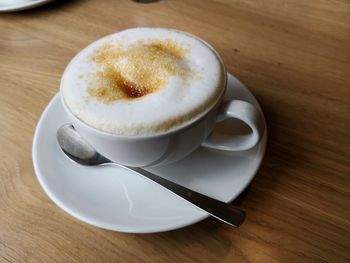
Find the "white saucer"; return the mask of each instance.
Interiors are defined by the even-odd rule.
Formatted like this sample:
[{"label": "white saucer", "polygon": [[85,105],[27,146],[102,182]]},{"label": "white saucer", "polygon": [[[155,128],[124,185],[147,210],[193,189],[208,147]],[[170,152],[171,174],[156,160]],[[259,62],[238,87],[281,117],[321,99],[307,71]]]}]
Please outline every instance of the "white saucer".
[{"label": "white saucer", "polygon": [[0,12],[7,12],[18,11],[33,8],[44,4],[50,2],[54,0],[12,0],[6,1],[7,0],[3,1],[0,1]]},{"label": "white saucer", "polygon": [[[194,223],[206,218],[207,214],[152,182],[138,175],[115,166],[95,167],[84,167],[70,161],[61,151],[56,141],[56,130],[62,125],[70,121],[65,114],[60,103],[58,93],[48,105],[42,115],[36,129],[33,142],[33,161],[36,174],[41,185],[50,198],[60,207],[71,215],[87,223],[106,229],[124,232],[143,233],[167,231],[183,227]],[[236,198],[249,184],[258,170],[264,155],[267,139],[266,131],[261,141],[255,148],[248,151],[234,153],[209,150],[201,147],[188,157],[174,164],[156,168],[148,169],[177,183],[201,193],[225,202],[229,202]],[[259,107],[258,103],[248,89],[229,73],[229,83],[226,97],[247,100]],[[245,128],[238,125],[235,131],[241,135]]]}]

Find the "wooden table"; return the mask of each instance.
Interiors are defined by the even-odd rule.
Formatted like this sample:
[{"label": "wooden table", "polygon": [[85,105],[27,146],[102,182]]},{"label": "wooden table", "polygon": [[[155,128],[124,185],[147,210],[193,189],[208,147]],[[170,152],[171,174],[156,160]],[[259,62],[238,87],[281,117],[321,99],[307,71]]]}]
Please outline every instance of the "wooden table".
[{"label": "wooden table", "polygon": [[[55,2],[33,10],[0,15],[0,262],[350,262],[350,25],[350,2],[337,0],[298,1],[290,0],[247,1],[223,0],[207,1],[165,0],[143,5],[132,1],[68,0]],[[126,234],[99,229],[76,220],[57,207],[46,195],[38,183],[33,169],[31,151],[33,134],[38,120],[44,108],[58,90],[61,75],[69,60],[80,50],[94,40],[125,28],[140,26],[171,27],[194,33],[211,43],[221,54],[229,70],[248,86],[262,105],[268,122],[269,140],[265,159],[252,184],[239,199],[240,205],[247,210],[247,220],[238,230],[210,219],[182,229],[158,234]]]}]

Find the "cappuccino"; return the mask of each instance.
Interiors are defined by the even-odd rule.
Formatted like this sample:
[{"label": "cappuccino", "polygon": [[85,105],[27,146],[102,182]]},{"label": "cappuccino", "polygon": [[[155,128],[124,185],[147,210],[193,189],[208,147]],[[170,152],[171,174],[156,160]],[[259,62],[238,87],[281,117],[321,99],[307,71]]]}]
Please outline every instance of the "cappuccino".
[{"label": "cappuccino", "polygon": [[192,35],[175,30],[156,28],[138,28],[127,30],[108,36],[93,43],[80,52],[68,65],[63,75],[61,83],[61,90],[64,103],[75,116],[89,126],[101,131],[113,134],[130,136],[139,135],[150,135],[170,131],[197,119],[206,113],[217,103],[224,91],[226,78],[224,66],[215,51],[205,43]]}]

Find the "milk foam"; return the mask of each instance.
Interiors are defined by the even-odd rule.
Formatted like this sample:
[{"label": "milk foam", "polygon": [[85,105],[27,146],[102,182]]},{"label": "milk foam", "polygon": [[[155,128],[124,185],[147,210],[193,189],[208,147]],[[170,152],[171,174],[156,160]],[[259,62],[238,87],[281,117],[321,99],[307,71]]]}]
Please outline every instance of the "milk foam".
[{"label": "milk foam", "polygon": [[[224,88],[225,72],[221,62],[212,49],[196,38],[180,31],[157,28],[137,28],[126,30],[106,37],[95,42],[80,52],[67,67],[63,75],[61,83],[61,90],[65,104],[76,117],[90,126],[102,131],[119,135],[150,135],[171,130],[199,117],[214,105]],[[124,85],[141,92],[130,98],[123,88]],[[138,56],[145,56],[144,60],[138,60]],[[138,46],[142,49],[141,53],[137,50]],[[144,61],[150,61],[150,65],[145,64]],[[147,94],[142,91],[147,88]],[[169,51],[169,47],[176,51]],[[131,52],[136,52],[134,57]],[[113,74],[114,69],[118,74]],[[156,74],[152,74],[154,69]],[[109,96],[111,91],[113,96]],[[103,50],[107,50],[105,54]]]}]

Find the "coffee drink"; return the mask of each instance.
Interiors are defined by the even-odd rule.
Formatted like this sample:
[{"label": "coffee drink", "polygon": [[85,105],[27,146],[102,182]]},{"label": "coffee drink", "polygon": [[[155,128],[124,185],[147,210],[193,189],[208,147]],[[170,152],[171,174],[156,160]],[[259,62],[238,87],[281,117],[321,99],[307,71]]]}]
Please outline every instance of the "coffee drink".
[{"label": "coffee drink", "polygon": [[[82,137],[103,156],[119,164],[135,167],[144,167],[164,165],[178,161],[188,155],[200,146],[227,151],[238,151],[250,149],[258,143],[264,131],[264,119],[258,108],[247,102],[240,100],[223,101],[226,88],[226,70],[219,56],[213,48],[202,40],[190,34],[176,30],[159,28],[133,28],[99,39],[81,51],[68,65],[62,77],[60,95],[63,107],[71,123]],[[230,136],[227,134],[213,133],[216,122],[229,119],[239,119],[251,128],[245,136]]]},{"label": "coffee drink", "polygon": [[63,75],[61,83],[61,90],[64,103],[76,117],[89,126],[101,131],[117,135],[130,136],[151,135],[171,131],[199,118],[206,113],[217,103],[225,89],[225,69],[217,53],[207,44],[192,35],[180,31],[158,28],[137,28],[126,30],[106,37],[95,42],[80,52],[68,65]]}]

